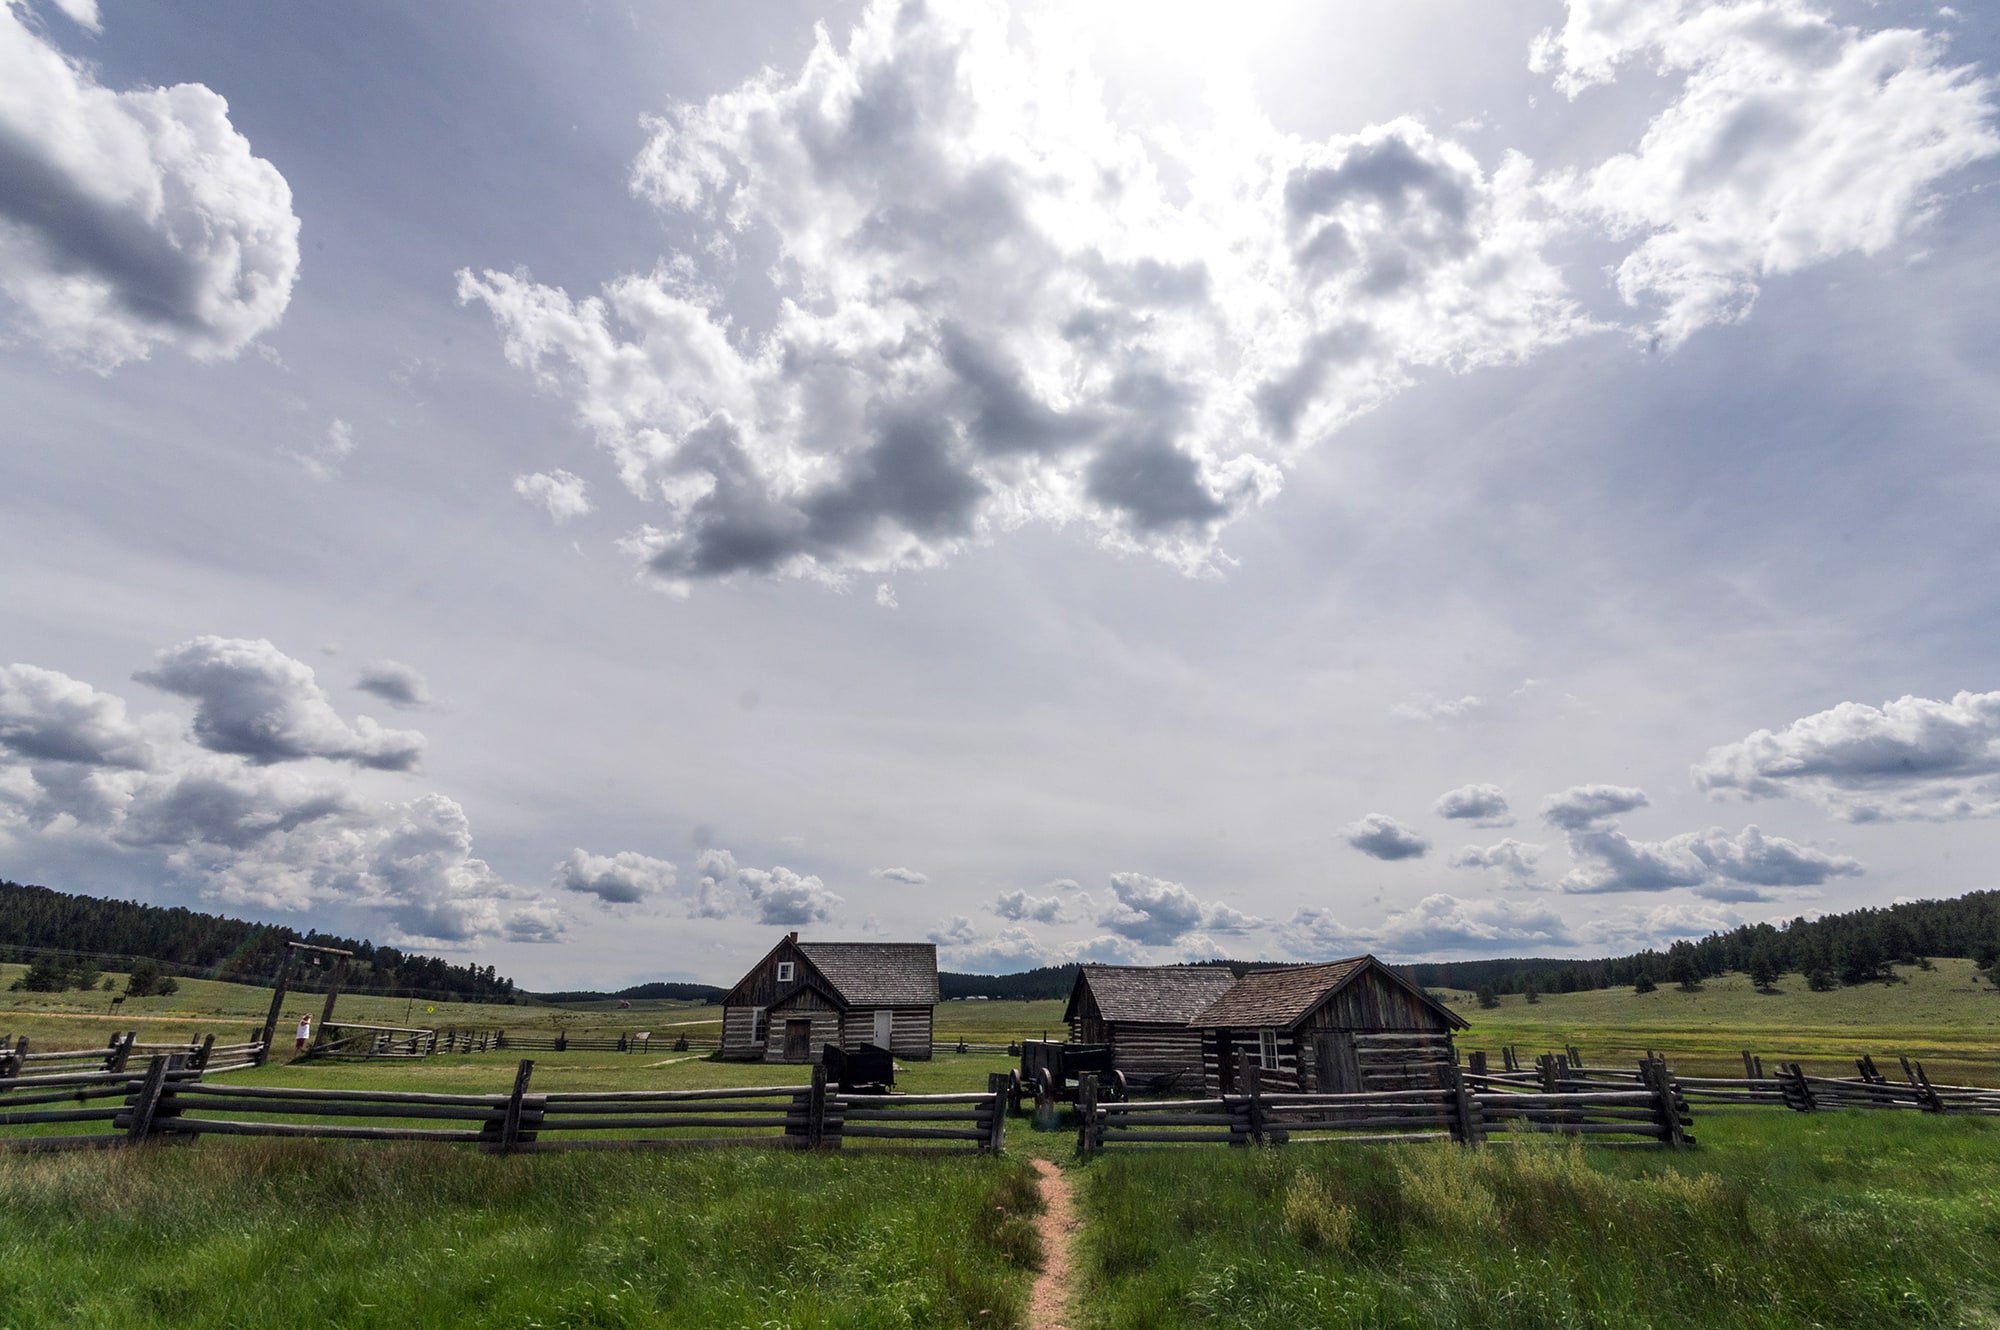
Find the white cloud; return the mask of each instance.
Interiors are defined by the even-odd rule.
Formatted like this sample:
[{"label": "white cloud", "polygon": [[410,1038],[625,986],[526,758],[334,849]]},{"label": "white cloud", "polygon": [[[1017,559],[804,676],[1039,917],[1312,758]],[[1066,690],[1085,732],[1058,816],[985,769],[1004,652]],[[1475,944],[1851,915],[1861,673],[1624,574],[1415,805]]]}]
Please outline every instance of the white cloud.
[{"label": "white cloud", "polygon": [[737,866],[733,855],[724,849],[703,849],[696,857],[693,898],[689,906],[689,918],[728,918],[737,912]]},{"label": "white cloud", "polygon": [[[1110,548],[1146,550],[1191,573],[1219,568],[1218,528],[1275,492],[1292,453],[1404,388],[1418,370],[1510,362],[1584,327],[1543,259],[1527,163],[1510,156],[1489,174],[1464,148],[1408,119],[1309,144],[1245,118],[1185,142],[1143,137],[1115,119],[1055,17],[1019,24],[998,4],[917,8],[875,4],[842,49],[826,34],[796,74],[772,72],[663,116],[633,170],[634,189],[716,242],[578,299],[519,274],[461,272],[458,293],[492,312],[510,359],[569,397],[651,516],[630,546],[676,586],[742,571],[825,578],[934,565],[962,547],[1029,522],[1082,526]],[[779,304],[771,327],[743,336],[722,313],[727,272],[700,267],[750,229],[767,235],[780,257],[765,273]]]},{"label": "white cloud", "polygon": [[1730,931],[1747,921],[1727,905],[1697,901],[1664,903],[1635,915],[1622,915],[1616,918],[1590,921],[1577,929],[1579,940],[1592,946],[1619,952],[1628,952],[1650,947],[1659,948],[1679,939],[1700,937]]},{"label": "white cloud", "polygon": [[[0,672],[0,828],[50,844],[91,845],[126,855],[156,856],[159,866],[219,902],[297,911],[335,904],[376,914],[385,940],[402,946],[459,947],[494,938],[548,942],[562,933],[562,914],[549,901],[505,881],[474,854],[470,822],[458,803],[438,793],[386,804],[366,797],[339,768],[294,763],[301,733],[326,734],[310,725],[276,724],[250,753],[192,738],[172,716],[127,722],[122,701],[58,672],[17,665]],[[230,715],[206,739],[244,719]],[[303,754],[350,757],[345,751]]]},{"label": "white cloud", "polygon": [[610,856],[592,854],[578,847],[555,868],[552,885],[559,889],[593,895],[607,904],[632,904],[663,895],[676,885],[677,871],[671,862],[627,850]]},{"label": "white cloud", "polygon": [[365,665],[355,685],[357,689],[368,692],[401,709],[419,708],[428,705],[432,700],[426,681],[420,672],[405,664],[386,659],[369,662]]},{"label": "white cloud", "polygon": [[1062,922],[1068,918],[1060,896],[1037,897],[1018,889],[1000,894],[990,906],[992,912],[1001,918],[1015,921],[1030,920],[1046,924]]},{"label": "white cloud", "polygon": [[1347,927],[1329,910],[1322,907],[1301,907],[1295,911],[1281,932],[1292,955],[1307,960],[1321,960],[1354,954],[1372,942],[1372,936]]},{"label": "white cloud", "polygon": [[1444,892],[1427,896],[1407,910],[1390,913],[1376,936],[1379,944],[1392,953],[1413,955],[1425,953],[1568,945],[1574,940],[1566,924],[1552,909],[1500,899],[1465,900]]},{"label": "white cloud", "polygon": [[1796,795],[1817,802],[1838,816],[1854,822],[1894,819],[1949,820],[2000,814],[2000,693],[1959,692],[1948,702],[1907,696],[1878,708],[1851,702],[1799,719],[1779,731],[1759,730],[1739,742],[1712,749],[1693,771],[1696,786],[1712,794],[1732,794],[1751,799]]},{"label": "white cloud", "polygon": [[1468,784],[1447,792],[1439,798],[1433,810],[1440,817],[1451,820],[1467,820],[1480,827],[1502,827],[1512,825],[1513,821],[1504,792],[1496,784]]},{"label": "white cloud", "polygon": [[1682,81],[1677,98],[1652,120],[1635,150],[1552,184],[1551,197],[1620,236],[1642,237],[1617,268],[1617,287],[1627,302],[1655,305],[1654,334],[1671,346],[1706,324],[1745,317],[1763,280],[1850,253],[1877,254],[1922,222],[1945,175],[2000,151],[1991,123],[1993,81],[1946,63],[1945,42],[1913,28],[1868,33],[1834,23],[1825,11],[1801,0],[1743,0],[1725,5],[1683,0],[1572,0],[1564,29],[1537,43],[1537,66],[1558,68],[1557,85],[1572,96],[1613,77],[1621,63],[1642,58]]},{"label": "white cloud", "polygon": [[1451,722],[1466,719],[1484,708],[1485,702],[1477,696],[1467,695],[1456,699],[1439,699],[1428,696],[1398,703],[1391,707],[1391,714],[1402,719],[1424,722]]},{"label": "white cloud", "polygon": [[517,476],[513,482],[513,489],[519,495],[544,507],[552,519],[559,523],[588,513],[594,509],[587,496],[587,485],[584,479],[566,470],[558,469],[551,472]]},{"label": "white cloud", "polygon": [[880,880],[916,886],[926,885],[929,880],[926,874],[904,867],[870,869],[870,876]]},{"label": "white cloud", "polygon": [[330,422],[325,439],[303,450],[292,454],[314,479],[324,482],[338,476],[340,465],[355,451],[356,443],[351,426],[344,419],[336,418]]},{"label": "white cloud", "polygon": [[[29,24],[24,6],[0,3],[0,182],[0,289],[11,302],[15,329],[59,356],[105,371],[171,344],[200,359],[232,357],[283,317],[297,273],[299,225],[285,178],[231,126],[225,100],[200,83],[116,93],[97,84],[90,65],[66,58]],[[95,7],[73,0],[65,10],[94,30]]]},{"label": "white cloud", "polygon": [[1710,899],[1733,901],[1768,900],[1767,888],[1815,887],[1834,877],[1858,875],[1864,870],[1857,860],[1805,847],[1782,837],[1769,836],[1752,824],[1733,836],[1719,828],[1681,834],[1659,842],[1633,842],[1614,828],[1588,827],[1569,832],[1569,849],[1576,866],[1560,883],[1565,893],[1656,892],[1685,886]]},{"label": "white cloud", "polygon": [[1648,806],[1650,801],[1642,789],[1604,784],[1588,784],[1573,787],[1545,799],[1541,813],[1543,820],[1551,826],[1566,831],[1580,830],[1605,819]]},{"label": "white cloud", "polygon": [[1534,886],[1538,861],[1547,846],[1525,843],[1509,837],[1489,847],[1466,846],[1452,856],[1449,862],[1452,867],[1495,871],[1501,873],[1512,883],[1519,886]]},{"label": "white cloud", "polygon": [[830,921],[836,907],[844,903],[843,898],[827,889],[821,879],[814,875],[803,875],[783,866],[775,866],[768,870],[745,868],[737,870],[737,880],[744,887],[761,923],[769,925],[791,926]]},{"label": "white cloud", "polygon": [[895,592],[891,584],[885,582],[878,584],[875,594],[875,602],[880,608],[895,609],[899,607]]},{"label": "white cloud", "polygon": [[1117,904],[1099,917],[1099,923],[1117,934],[1147,946],[1168,946],[1199,930],[1214,932],[1239,933],[1264,926],[1262,921],[1219,902],[1203,903],[1183,885],[1135,872],[1112,873],[1111,885]]},{"label": "white cloud", "polygon": [[260,765],[314,757],[349,761],[361,766],[400,771],[414,767],[423,752],[424,736],[416,731],[389,731],[364,715],[350,724],[337,715],[308,665],[284,654],[269,641],[202,636],[159,653],[154,668],[136,674],[134,679],[197,702],[193,729],[196,740],[212,751],[243,756]]},{"label": "white cloud", "polygon": [[1353,848],[1376,859],[1391,861],[1421,857],[1429,850],[1430,842],[1414,829],[1385,814],[1371,813],[1342,829],[1346,841]]}]

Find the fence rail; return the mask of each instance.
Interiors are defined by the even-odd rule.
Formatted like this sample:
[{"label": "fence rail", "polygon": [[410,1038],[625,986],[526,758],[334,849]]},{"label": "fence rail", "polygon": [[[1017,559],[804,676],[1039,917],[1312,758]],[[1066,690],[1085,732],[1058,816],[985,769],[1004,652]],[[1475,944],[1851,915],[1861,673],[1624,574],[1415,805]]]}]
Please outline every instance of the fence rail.
[{"label": "fence rail", "polygon": [[[936,1150],[1001,1150],[1005,1126],[1004,1092],[991,1086],[985,1094],[845,1096],[829,1090],[822,1067],[809,1084],[686,1091],[564,1091],[530,1094],[533,1061],[521,1061],[511,1093],[475,1094],[211,1084],[178,1054],[154,1056],[143,1071],[49,1074],[0,1080],[0,1127],[32,1127],[34,1134],[0,1139],[0,1148],[25,1151],[100,1148],[163,1140],[191,1141],[205,1135],[369,1140],[419,1140],[476,1145],[496,1153],[755,1146],[784,1149],[838,1149],[858,1143]],[[102,1125],[102,1132],[78,1131],[78,1124]]]},{"label": "fence rail", "polygon": [[217,1073],[261,1064],[264,1060],[264,1044],[256,1041],[218,1046],[212,1034],[183,1043],[139,1043],[136,1030],[113,1034],[106,1048],[33,1052],[28,1037],[22,1036],[11,1045],[0,1038],[0,1083],[31,1071],[42,1073],[98,1071],[112,1073],[123,1072],[136,1054],[141,1059],[157,1055],[181,1056],[185,1066]]}]

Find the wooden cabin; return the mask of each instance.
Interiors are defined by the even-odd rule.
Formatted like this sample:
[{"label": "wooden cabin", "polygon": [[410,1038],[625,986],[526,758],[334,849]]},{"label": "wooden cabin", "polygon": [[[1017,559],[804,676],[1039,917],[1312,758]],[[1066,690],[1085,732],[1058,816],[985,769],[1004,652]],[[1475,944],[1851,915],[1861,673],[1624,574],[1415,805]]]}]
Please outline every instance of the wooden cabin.
[{"label": "wooden cabin", "polygon": [[1239,1053],[1246,1050],[1267,1091],[1338,1093],[1442,1085],[1444,1067],[1457,1061],[1452,1034],[1469,1023],[1371,954],[1322,964],[1250,972],[1190,1021],[1202,1037],[1206,1089],[1212,1093],[1237,1093]]},{"label": "wooden cabin", "polygon": [[787,935],[723,997],[722,1059],[796,1063],[816,1063],[824,1046],[832,1043],[851,1052],[865,1043],[888,1049],[898,1058],[928,1060],[932,1051],[933,1009],[938,999],[936,946],[929,943],[801,942],[795,932]]},{"label": "wooden cabin", "polygon": [[1202,1076],[1202,1034],[1189,1023],[1237,982],[1232,972],[1220,966],[1136,966],[1082,965],[1079,970],[1064,1016],[1072,1042],[1110,1045],[1114,1067],[1123,1072],[1131,1089],[1165,1089],[1179,1082],[1198,1087]]}]

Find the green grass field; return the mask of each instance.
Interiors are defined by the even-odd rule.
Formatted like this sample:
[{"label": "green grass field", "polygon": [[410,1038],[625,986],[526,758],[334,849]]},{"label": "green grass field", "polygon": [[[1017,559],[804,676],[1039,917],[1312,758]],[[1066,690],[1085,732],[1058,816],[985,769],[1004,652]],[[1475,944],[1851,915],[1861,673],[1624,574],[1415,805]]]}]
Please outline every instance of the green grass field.
[{"label": "green grass field", "polygon": [[1410,1327],[1414,1330],[1749,1328],[2000,1325],[2000,1121],[1852,1111],[1806,1118],[1785,1112],[1697,1120],[1700,1148],[1677,1152],[1578,1148],[1573,1145],[1306,1146],[1248,1151],[1176,1150],[1101,1156],[1082,1167],[1086,1325],[1098,1330],[1177,1330],[1182,1327]]}]

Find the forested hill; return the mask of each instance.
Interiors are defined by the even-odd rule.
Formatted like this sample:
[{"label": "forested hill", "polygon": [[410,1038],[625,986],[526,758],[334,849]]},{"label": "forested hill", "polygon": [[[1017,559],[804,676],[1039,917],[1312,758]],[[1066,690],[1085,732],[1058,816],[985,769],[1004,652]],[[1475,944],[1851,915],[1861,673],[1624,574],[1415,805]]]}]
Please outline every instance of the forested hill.
[{"label": "forested hill", "polygon": [[[1573,991],[1636,984],[1642,976],[1653,983],[1697,981],[1731,972],[1798,973],[1817,989],[1877,980],[1896,964],[1913,964],[1921,957],[1966,957],[1989,969],[2000,956],[2000,892],[1986,891],[1946,900],[1918,901],[1793,921],[1782,926],[1758,924],[1623,956],[1589,960],[1561,958],[1503,958],[1448,962],[1418,962],[1397,967],[1425,988],[1490,989],[1500,993]],[[1067,999],[1079,968],[1073,964],[998,976],[940,973],[941,996],[1021,1000]],[[1268,963],[1218,960],[1202,963],[1226,966],[1239,974]]]},{"label": "forested hill", "polygon": [[390,992],[483,1001],[513,1001],[514,981],[496,975],[494,966],[461,965],[372,943],[188,910],[76,895],[0,880],[0,958],[25,963],[51,951],[79,955],[113,967],[123,959],[151,958],[175,975],[261,984],[273,982],[287,942],[298,941],[355,952],[345,985],[348,991]]}]

